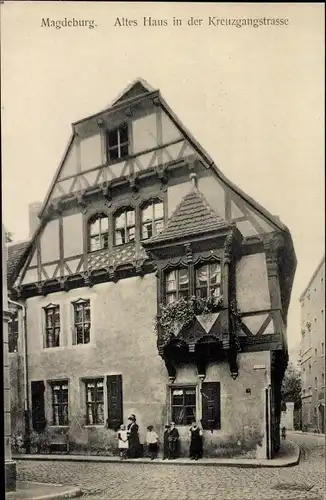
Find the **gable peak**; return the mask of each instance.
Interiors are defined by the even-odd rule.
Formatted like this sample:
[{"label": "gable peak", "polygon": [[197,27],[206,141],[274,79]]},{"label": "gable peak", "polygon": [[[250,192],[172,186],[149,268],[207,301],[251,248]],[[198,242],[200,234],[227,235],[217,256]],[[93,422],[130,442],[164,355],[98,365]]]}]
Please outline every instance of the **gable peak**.
[{"label": "gable peak", "polygon": [[145,79],[138,77],[125,87],[119,95],[111,102],[110,107],[114,106],[134,97],[152,92],[155,90]]}]

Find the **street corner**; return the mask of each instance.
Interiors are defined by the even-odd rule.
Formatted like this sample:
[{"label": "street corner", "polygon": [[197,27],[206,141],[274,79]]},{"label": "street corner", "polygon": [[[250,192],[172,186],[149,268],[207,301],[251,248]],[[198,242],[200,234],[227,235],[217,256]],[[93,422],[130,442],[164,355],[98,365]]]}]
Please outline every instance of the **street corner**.
[{"label": "street corner", "polygon": [[17,481],[16,487],[16,491],[6,493],[7,500],[56,500],[81,497],[83,493],[81,489],[77,487],[66,485],[61,485],[49,483],[45,483],[29,481]]}]

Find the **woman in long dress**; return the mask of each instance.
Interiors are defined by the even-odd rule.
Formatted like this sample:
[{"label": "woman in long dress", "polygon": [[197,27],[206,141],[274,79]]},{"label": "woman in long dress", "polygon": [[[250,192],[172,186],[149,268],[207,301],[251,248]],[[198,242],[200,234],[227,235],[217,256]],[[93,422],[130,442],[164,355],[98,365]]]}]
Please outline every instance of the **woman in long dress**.
[{"label": "woman in long dress", "polygon": [[201,429],[194,420],[190,429],[190,446],[189,455],[192,460],[197,460],[202,457],[203,450],[202,437],[203,434]]},{"label": "woman in long dress", "polygon": [[128,428],[127,426],[128,434],[128,456],[131,458],[135,458],[139,457],[140,453],[139,429],[139,428],[136,422],[136,419],[135,415],[131,415],[128,419]]}]

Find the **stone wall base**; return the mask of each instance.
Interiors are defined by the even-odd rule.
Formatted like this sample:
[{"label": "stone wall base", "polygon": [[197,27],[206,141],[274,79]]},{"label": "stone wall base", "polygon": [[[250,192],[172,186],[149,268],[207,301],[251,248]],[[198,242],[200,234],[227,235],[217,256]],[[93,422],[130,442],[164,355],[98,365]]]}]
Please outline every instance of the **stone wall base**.
[{"label": "stone wall base", "polygon": [[16,462],[10,460],[7,461],[5,461],[5,491],[8,492],[12,491],[16,491]]}]

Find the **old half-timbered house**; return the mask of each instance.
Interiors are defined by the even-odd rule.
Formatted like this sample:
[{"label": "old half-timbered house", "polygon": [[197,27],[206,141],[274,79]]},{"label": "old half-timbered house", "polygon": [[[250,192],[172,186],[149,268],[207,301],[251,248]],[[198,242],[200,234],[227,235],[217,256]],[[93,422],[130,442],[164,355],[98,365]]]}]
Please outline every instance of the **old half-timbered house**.
[{"label": "old half-timbered house", "polygon": [[18,266],[11,297],[25,306],[26,358],[27,401],[31,427],[41,432],[45,428],[51,439],[60,434],[68,435],[71,450],[115,449],[117,445],[115,430],[132,413],[136,415],[142,443],[146,426],[151,424],[161,435],[167,422],[173,420],[179,428],[182,454],[187,454],[190,422],[194,418],[201,422],[204,432],[204,452],[207,457],[253,449],[260,455],[271,459],[278,448],[281,382],[287,363],[286,323],[296,260],[290,232],[281,222],[224,177],[214,162],[182,124],[158,91],[139,78],[125,90],[108,109],[73,124],[71,139],[39,213],[39,224]]}]

